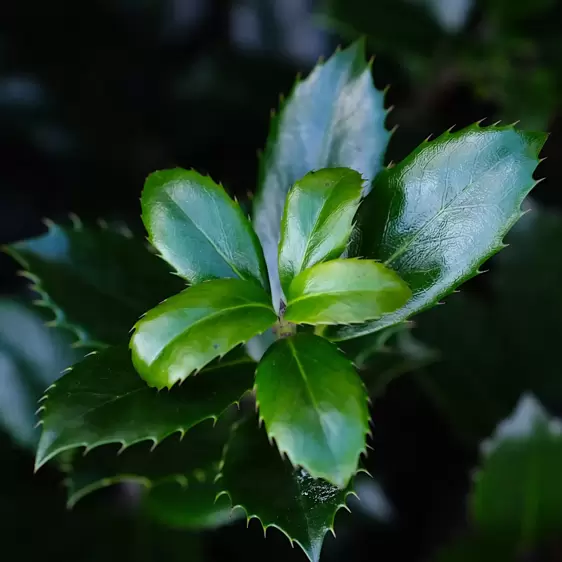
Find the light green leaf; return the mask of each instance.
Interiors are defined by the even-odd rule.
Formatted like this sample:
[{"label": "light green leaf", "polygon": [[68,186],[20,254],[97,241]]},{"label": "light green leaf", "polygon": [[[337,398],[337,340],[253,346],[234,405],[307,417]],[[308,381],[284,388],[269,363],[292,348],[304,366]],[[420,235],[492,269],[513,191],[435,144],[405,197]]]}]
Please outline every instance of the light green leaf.
[{"label": "light green leaf", "polygon": [[323,478],[339,487],[345,487],[357,470],[359,457],[366,447],[366,435],[369,429],[369,415],[366,390],[351,363],[333,344],[315,334],[302,333],[279,340],[269,349],[259,363],[256,374],[256,399],[270,439],[275,439],[280,451],[286,454],[293,465],[303,467],[315,478]]},{"label": "light green leaf", "polygon": [[238,351],[211,365],[196,377],[192,377],[181,385],[169,390],[158,391],[146,385],[134,370],[128,350],[124,346],[107,349],[88,356],[49,388],[41,403],[41,420],[43,432],[38,447],[36,459],[36,469],[61,452],[74,448],[85,447],[87,451],[104,444],[120,443],[123,448],[145,440],[152,440],[155,445],[174,432],[184,433],[192,427],[206,419],[215,419],[230,405],[236,402],[252,385],[255,363]]},{"label": "light green leaf", "polygon": [[360,173],[368,185],[381,168],[390,135],[385,129],[384,95],[374,88],[370,64],[365,59],[363,42],[359,41],[343,51],[335,53],[326,63],[317,66],[305,81],[297,81],[293,90],[272,121],[264,154],[260,162],[258,189],[254,202],[253,218],[255,227],[264,249],[270,278],[274,305],[278,306],[282,293],[278,276],[278,246],[280,238],[280,225],[287,194],[294,183],[310,171],[330,167],[348,167]]},{"label": "light green leaf", "polygon": [[352,487],[340,489],[322,480],[315,480],[302,468],[295,469],[286,461],[281,458],[275,448],[268,442],[265,432],[258,428],[257,420],[252,417],[244,421],[235,429],[227,447],[218,487],[231,498],[233,506],[244,510],[248,519],[257,518],[266,530],[271,527],[275,527],[287,536],[292,544],[297,543],[304,551],[311,562],[318,562],[325,535],[329,531],[333,532],[336,513],[342,507],[347,508],[345,503],[348,495],[353,494]]},{"label": "light green leaf", "polygon": [[137,322],[130,343],[134,367],[147,383],[158,388],[171,387],[179,381],[183,381],[192,373],[198,371],[216,357],[220,357],[238,345],[265,331],[273,325],[277,318],[272,308],[269,296],[256,284],[238,279],[218,279],[196,285],[170,298],[153,309]]},{"label": "light green leaf", "polygon": [[360,174],[347,168],[333,168],[311,172],[295,183],[288,194],[281,225],[281,239],[279,247],[279,274],[283,291],[287,294],[291,281],[304,270],[320,262],[340,257],[344,251],[352,230],[352,221],[360,202],[362,183]]},{"label": "light green leaf", "polygon": [[68,365],[80,357],[80,352],[71,348],[70,334],[46,327],[37,309],[33,310],[15,299],[3,298],[0,301],[0,428],[4,429],[18,445],[31,449],[35,448],[40,433],[36,428],[36,417],[37,401],[46,387],[52,383]]},{"label": "light green leaf", "polygon": [[562,487],[559,480],[562,469],[562,421],[550,417],[533,395],[524,395],[512,416],[499,424],[493,437],[482,445],[485,459],[477,476],[472,499],[472,513],[477,527],[481,533],[491,536],[508,537],[518,546],[520,551],[529,551],[542,541],[559,537],[562,526]]},{"label": "light green leaf", "polygon": [[36,304],[51,308],[55,315],[52,325],[69,329],[75,333],[80,343],[92,347],[102,347],[107,344],[117,344],[126,341],[131,327],[141,314],[162,301],[165,297],[182,289],[185,285],[170,273],[168,266],[148,249],[144,242],[110,230],[93,230],[78,225],[76,229],[63,227],[50,223],[47,234],[10,245],[6,249],[27,271],[26,276],[30,278],[41,298]]},{"label": "light green leaf", "polygon": [[535,184],[532,175],[538,163],[538,155],[546,139],[546,134],[521,132],[509,127],[481,127],[474,125],[455,133],[446,132],[434,141],[424,143],[398,165],[383,171],[375,180],[373,189],[360,208],[358,219],[361,236],[358,246],[358,255],[379,260],[396,271],[412,289],[413,295],[407,304],[395,312],[362,326],[342,327],[331,332],[333,339],[342,340],[364,335],[402,321],[412,315],[432,306],[478,272],[480,265],[503,247],[503,237],[522,214],[520,207],[523,200]]},{"label": "light green leaf", "polygon": [[288,303],[284,316],[285,320],[299,324],[347,324],[364,322],[369,319],[379,318],[384,314],[396,310],[407,302],[411,295],[411,291],[404,281],[393,271],[381,264],[371,260],[341,259],[318,264],[300,273],[292,282],[287,293]]},{"label": "light green leaf", "polygon": [[256,281],[267,290],[269,286],[263,253],[257,237],[249,221],[236,202],[229,197],[222,186],[215,183],[209,178],[196,172],[177,168],[153,173],[147,178],[142,195],[142,217],[151,242],[180,275],[193,284],[215,278],[237,278]]}]

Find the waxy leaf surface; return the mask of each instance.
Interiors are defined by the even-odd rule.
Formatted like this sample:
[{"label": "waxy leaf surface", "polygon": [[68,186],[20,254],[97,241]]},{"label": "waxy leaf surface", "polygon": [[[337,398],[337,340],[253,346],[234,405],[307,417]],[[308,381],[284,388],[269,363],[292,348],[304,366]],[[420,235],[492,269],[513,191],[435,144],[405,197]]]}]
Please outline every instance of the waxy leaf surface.
[{"label": "waxy leaf surface", "polygon": [[362,185],[361,174],[346,168],[333,168],[311,172],[295,183],[288,194],[281,226],[281,239],[279,249],[279,274],[283,290],[286,296],[290,283],[302,271],[320,262],[340,257],[344,251],[352,230],[352,222],[360,201]]},{"label": "waxy leaf surface", "polygon": [[229,197],[222,186],[215,183],[211,179],[196,172],[178,168],[153,173],[147,178],[142,195],[142,217],[151,242],[165,259],[174,267],[179,274],[193,284],[215,278],[238,278],[256,281],[268,290],[267,272],[261,246],[251,224],[236,202]]},{"label": "waxy leaf surface", "polygon": [[480,265],[503,247],[503,239],[507,232],[521,216],[520,204],[535,184],[532,175],[538,163],[538,155],[546,139],[546,134],[518,131],[510,127],[481,127],[474,125],[455,133],[447,132],[432,142],[425,142],[399,164],[380,173],[375,180],[373,189],[361,206],[358,216],[360,234],[355,252],[362,257],[377,259],[397,272],[412,289],[413,295],[407,304],[395,312],[361,326],[341,327],[330,334],[335,339],[347,339],[372,332],[402,321],[412,315],[432,306],[466,280],[477,274]]},{"label": "waxy leaf surface", "polygon": [[46,234],[10,245],[7,250],[26,270],[41,298],[38,304],[51,308],[55,315],[52,325],[70,329],[75,332],[80,342],[91,347],[101,347],[126,341],[131,327],[145,311],[159,303],[167,296],[181,290],[185,285],[181,280],[171,274],[168,266],[148,249],[144,241],[127,237],[115,231],[82,227],[75,229],[51,224]]},{"label": "waxy leaf surface", "polygon": [[285,453],[294,466],[303,466],[314,478],[323,478],[339,487],[345,487],[357,470],[359,456],[365,450],[369,416],[366,391],[363,384],[350,361],[330,342],[314,334],[301,333],[278,341],[271,346],[259,363],[256,374],[256,399],[269,436],[276,441],[280,451]]},{"label": "waxy leaf surface", "polygon": [[411,295],[411,291],[395,272],[380,263],[370,260],[340,259],[319,264],[300,273],[292,282],[287,293],[288,303],[284,316],[285,320],[295,323],[312,324],[345,324],[358,323],[377,318],[386,313],[394,311],[406,303]]},{"label": "waxy leaf surface", "polygon": [[234,507],[244,509],[248,518],[258,518],[266,531],[270,527],[275,527],[286,535],[292,543],[296,542],[304,551],[311,562],[318,562],[324,538],[327,532],[334,529],[334,521],[337,511],[345,505],[346,498],[352,491],[351,485],[345,489],[338,488],[321,479],[314,479],[302,468],[295,469],[287,461],[282,459],[275,447],[269,443],[265,431],[258,428],[257,420],[252,417],[243,422],[235,429],[227,447],[218,484],[219,488],[230,497]]},{"label": "waxy leaf surface", "polygon": [[277,318],[271,306],[269,295],[256,284],[238,279],[218,279],[196,285],[170,298],[150,311],[136,323],[130,344],[134,366],[148,384],[159,388],[170,387],[199,370],[215,358],[223,355],[238,345],[265,331],[273,325]]},{"label": "waxy leaf surface", "polygon": [[197,377],[193,377],[173,389],[158,391],[148,386],[138,375],[132,365],[129,351],[123,346],[103,350],[87,357],[75,366],[48,389],[41,403],[42,434],[38,447],[36,462],[37,468],[63,451],[83,446],[89,450],[100,445],[119,442],[123,448],[148,439],[156,443],[175,432],[183,433],[195,425],[208,418],[217,418],[228,406],[237,401],[252,385],[255,363],[237,350],[221,361],[211,365]]},{"label": "waxy leaf surface", "polygon": [[277,306],[282,294],[278,274],[278,246],[280,238],[280,225],[288,192],[295,182],[311,171],[329,167],[348,167],[360,173],[368,186],[382,166],[383,160],[390,134],[384,127],[385,116],[383,93],[375,90],[371,73],[371,66],[365,59],[363,41],[358,41],[343,51],[335,53],[326,63],[317,66],[305,80],[298,82],[272,121],[266,146],[260,165],[258,190],[254,202],[253,221],[265,252],[271,283],[273,302]]}]

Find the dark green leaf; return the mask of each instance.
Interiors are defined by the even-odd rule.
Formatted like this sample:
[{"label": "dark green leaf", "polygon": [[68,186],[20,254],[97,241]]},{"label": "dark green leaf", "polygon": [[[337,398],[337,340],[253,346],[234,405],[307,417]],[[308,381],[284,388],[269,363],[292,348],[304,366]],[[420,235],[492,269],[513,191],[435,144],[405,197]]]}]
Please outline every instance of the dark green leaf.
[{"label": "dark green leaf", "polygon": [[341,259],[318,264],[300,273],[292,282],[287,293],[288,305],[284,315],[285,320],[299,324],[345,324],[358,323],[381,317],[383,314],[394,311],[405,304],[412,294],[409,288],[396,273],[379,263],[371,260]]},{"label": "dark green leaf", "polygon": [[149,489],[154,485],[169,483],[178,484],[185,488],[206,478],[212,481],[217,474],[224,448],[228,439],[237,408],[232,406],[235,411],[226,411],[215,425],[215,420],[206,420],[189,429],[185,435],[172,435],[157,446],[145,442],[134,444],[121,452],[114,446],[99,447],[84,455],[79,451],[75,451],[66,469],[67,474],[68,504],[72,506],[83,497],[99,489],[124,482],[136,482]]},{"label": "dark green leaf", "polygon": [[281,220],[287,194],[294,183],[310,171],[328,167],[347,167],[359,172],[368,185],[381,168],[390,134],[384,128],[385,116],[383,94],[374,88],[370,65],[365,59],[363,42],[357,42],[345,50],[335,54],[325,63],[316,67],[306,80],[297,82],[292,92],[272,122],[264,154],[260,163],[259,184],[254,204],[254,225],[264,248],[269,272],[274,304],[278,304],[281,297],[281,291],[277,267]]},{"label": "dark green leaf", "polygon": [[492,127],[484,128],[474,125],[456,133],[447,132],[434,141],[424,143],[397,166],[385,170],[377,177],[372,191],[361,206],[358,221],[361,232],[358,255],[379,260],[396,271],[412,289],[413,297],[404,307],[376,321],[360,326],[344,327],[333,331],[333,339],[347,339],[372,332],[402,321],[412,315],[432,306],[458,286],[477,273],[480,265],[503,247],[503,237],[522,214],[520,204],[535,184],[532,175],[538,163],[538,156],[547,134],[519,132],[510,127]]},{"label": "dark green leaf", "polygon": [[220,362],[211,365],[196,377],[192,377],[181,385],[169,390],[158,391],[147,386],[134,370],[128,350],[124,347],[115,347],[88,356],[49,388],[41,403],[43,432],[39,443],[36,460],[37,468],[63,451],[84,446],[88,451],[100,445],[119,442],[124,448],[142,441],[151,440],[156,444],[174,432],[184,433],[193,426],[208,418],[216,418],[231,404],[237,401],[252,385],[255,363],[237,351]]},{"label": "dark green leaf", "polygon": [[153,173],[147,178],[142,196],[142,217],[152,243],[166,260],[176,269],[179,274],[193,284],[216,278],[238,278],[256,281],[268,290],[267,272],[261,247],[249,221],[244,215],[238,204],[229,197],[222,186],[214,183],[211,179],[196,172],[178,168]]},{"label": "dark green leaf", "polygon": [[337,486],[344,487],[356,472],[360,454],[365,450],[369,419],[366,390],[351,363],[333,344],[314,334],[301,333],[291,337],[279,340],[268,350],[258,365],[256,376],[256,400],[269,437],[276,440],[279,450],[286,455],[295,466],[303,466],[314,478],[323,478]]},{"label": "dark green leaf", "polygon": [[352,221],[360,202],[362,183],[360,174],[347,168],[333,168],[311,172],[295,183],[288,194],[281,225],[281,239],[279,249],[279,272],[282,289],[287,294],[291,281],[304,270],[320,262],[340,257],[348,242],[352,229]]},{"label": "dark green leaf", "polygon": [[18,445],[34,449],[40,432],[35,429],[37,420],[35,414],[37,407],[37,401],[46,387],[52,383],[68,365],[79,358],[79,352],[71,348],[69,334],[45,326],[42,319],[36,311],[14,299],[5,298],[0,300],[0,425]]},{"label": "dark green leaf", "polygon": [[315,480],[302,468],[295,469],[287,462],[280,457],[276,449],[268,443],[265,432],[258,428],[257,421],[253,417],[246,420],[235,429],[227,447],[221,474],[218,485],[232,500],[232,505],[245,511],[248,519],[257,518],[266,530],[270,527],[275,527],[286,535],[292,543],[296,542],[304,551],[311,562],[318,562],[323,541],[327,531],[333,531],[335,516],[338,510],[345,506],[346,497],[353,492],[351,487],[342,490],[322,480]]},{"label": "dark green leaf", "polygon": [[55,314],[53,325],[67,328],[75,332],[80,342],[92,347],[121,343],[126,340],[131,327],[141,314],[184,286],[182,282],[171,274],[166,264],[148,250],[143,242],[109,230],[92,230],[80,227],[73,229],[51,224],[48,232],[41,236],[10,245],[7,250],[25,269],[41,299],[38,303],[51,308]]},{"label": "dark green leaf", "polygon": [[183,381],[192,373],[198,371],[216,357],[220,357],[238,345],[265,331],[273,325],[277,318],[272,308],[269,296],[256,284],[238,279],[218,279],[196,285],[168,299],[150,311],[136,323],[130,344],[134,366],[147,383],[158,388],[171,387],[179,381]]},{"label": "dark green leaf", "polygon": [[499,424],[492,439],[482,445],[486,457],[477,476],[472,501],[473,516],[478,529],[489,536],[508,538],[522,550],[529,550],[543,540],[559,537],[562,526],[562,487],[559,482],[562,471],[562,422],[549,416],[536,399],[529,394],[522,397],[513,415]]}]

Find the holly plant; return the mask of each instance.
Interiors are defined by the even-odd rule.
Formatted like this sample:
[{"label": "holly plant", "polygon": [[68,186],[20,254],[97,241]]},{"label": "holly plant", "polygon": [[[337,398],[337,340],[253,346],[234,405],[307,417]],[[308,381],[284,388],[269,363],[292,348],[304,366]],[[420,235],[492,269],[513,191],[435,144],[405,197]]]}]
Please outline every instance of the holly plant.
[{"label": "holly plant", "polygon": [[361,41],[339,52],[297,84],[272,121],[270,134],[261,161],[251,220],[219,184],[195,171],[176,168],[150,174],[141,197],[142,215],[151,246],[114,228],[90,229],[75,219],[72,227],[49,224],[48,234],[10,246],[8,250],[25,268],[43,305],[55,311],[53,325],[73,330],[79,344],[93,351],[48,388],[39,406],[42,431],[37,450],[37,469],[53,458],[67,474],[70,504],[97,488],[132,479],[146,486],[141,509],[170,525],[205,528],[225,523],[241,512],[281,531],[313,561],[318,561],[324,537],[353,487],[369,437],[369,394],[354,367],[354,349],[366,349],[380,333],[433,306],[476,273],[485,260],[502,248],[504,235],[522,214],[521,203],[536,182],[532,178],[546,134],[478,124],[425,141],[399,164],[382,167],[390,134],[385,128],[384,96],[374,86]]}]

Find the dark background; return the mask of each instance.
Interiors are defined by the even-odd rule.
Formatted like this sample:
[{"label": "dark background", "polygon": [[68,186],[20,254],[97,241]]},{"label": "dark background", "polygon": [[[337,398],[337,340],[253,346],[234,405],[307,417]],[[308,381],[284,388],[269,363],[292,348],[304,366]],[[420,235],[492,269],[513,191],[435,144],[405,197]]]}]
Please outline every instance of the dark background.
[{"label": "dark background", "polygon": [[[386,161],[401,159],[430,133],[437,134],[455,124],[459,128],[486,117],[488,122],[521,120],[520,127],[553,132],[542,155],[551,158],[539,166],[539,175],[548,177],[535,191],[535,200],[554,210],[562,204],[560,185],[562,62],[562,2],[551,0],[411,0],[347,0],[323,3],[306,0],[21,0],[0,5],[0,245],[44,232],[43,217],[66,222],[71,211],[90,224],[99,219],[124,219],[133,230],[140,232],[139,197],[145,176],[156,169],[180,166],[208,173],[242,199],[256,188],[257,152],[265,145],[271,109],[277,107],[279,93],[288,93],[298,71],[306,75],[320,56],[326,56],[361,32],[369,36],[368,53],[377,55],[373,73],[378,88],[391,84],[386,103],[395,107],[388,120],[389,128],[400,125],[391,142]],[[326,560],[430,560],[437,548],[458,536],[465,523],[465,500],[478,456],[477,443],[460,438],[449,421],[411,376],[398,379],[374,405],[375,437],[368,463],[393,507],[395,518],[384,524],[363,513],[338,516],[338,540],[327,539]],[[305,560],[275,529],[264,542],[258,523],[252,522],[247,532],[242,524],[203,534],[202,546],[191,535],[132,526],[110,493],[86,500],[71,514],[65,512],[60,475],[47,469],[32,478],[32,460],[2,435],[0,442],[0,547],[24,560],[166,559],[194,561],[194,548],[203,548],[205,560]],[[5,296],[24,291],[25,282],[15,275],[17,267],[7,255],[0,255],[0,289]],[[466,291],[486,301],[490,283],[485,275],[470,283]]]}]

